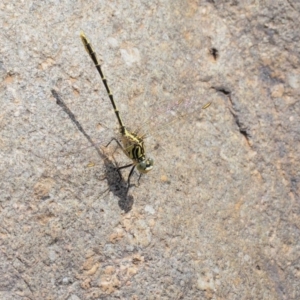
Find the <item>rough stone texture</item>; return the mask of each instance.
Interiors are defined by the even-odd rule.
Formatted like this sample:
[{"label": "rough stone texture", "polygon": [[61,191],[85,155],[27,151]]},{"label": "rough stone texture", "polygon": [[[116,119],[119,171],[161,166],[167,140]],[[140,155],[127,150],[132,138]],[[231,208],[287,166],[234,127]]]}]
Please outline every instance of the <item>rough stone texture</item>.
[{"label": "rough stone texture", "polygon": [[[242,1],[195,0],[183,1],[12,1],[2,0],[0,4],[0,65],[1,81],[0,144],[1,208],[0,299],[229,299],[300,299],[300,170],[299,148],[300,130],[300,2],[296,0]],[[79,38],[81,28],[85,31],[98,54],[122,115],[129,124],[142,124],[149,115],[160,125],[169,117],[168,105],[182,101],[189,104],[184,118],[166,126],[147,140],[147,150],[155,160],[155,169],[141,178],[139,186],[131,188],[126,197],[126,170],[120,183],[114,167],[130,162],[114,145],[103,147],[114,134],[116,120],[101,81]],[[213,104],[200,115],[200,107],[209,101]],[[51,92],[52,88],[59,93],[58,104]],[[137,184],[138,175],[131,180]]]}]

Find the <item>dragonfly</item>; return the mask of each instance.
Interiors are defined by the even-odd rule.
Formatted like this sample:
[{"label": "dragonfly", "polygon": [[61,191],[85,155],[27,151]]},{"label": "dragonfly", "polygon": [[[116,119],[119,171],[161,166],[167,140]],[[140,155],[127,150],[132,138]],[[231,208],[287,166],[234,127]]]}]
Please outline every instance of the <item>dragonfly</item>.
[{"label": "dragonfly", "polygon": [[153,169],[154,164],[154,160],[151,158],[146,156],[146,152],[144,142],[144,135],[139,135],[137,131],[132,131],[127,128],[124,124],[121,118],[120,113],[118,109],[113,96],[108,85],[107,80],[104,75],[99,62],[91,44],[87,38],[83,31],[81,31],[80,36],[83,44],[88,54],[92,60],[100,76],[105,88],[111,103],[119,125],[119,131],[121,135],[121,143],[118,139],[114,138],[106,145],[108,146],[114,140],[123,151],[126,156],[132,161],[131,163],[117,168],[118,173],[122,169],[131,167],[128,177],[127,181],[128,189],[130,186],[130,180],[135,168],[139,171],[140,175],[147,173]]},{"label": "dragonfly", "polygon": [[[185,117],[185,115],[189,114],[188,110],[193,110],[197,113],[195,106],[195,99],[172,101],[164,101],[163,103],[159,103],[159,108],[154,115],[149,116],[147,120],[140,127],[136,127],[136,130],[130,130],[124,123],[121,117],[119,109],[118,109],[112,93],[109,87],[106,77],[105,77],[95,51],[94,50],[90,42],[83,31],[81,31],[80,36],[81,40],[86,51],[93,62],[99,74],[111,103],[119,125],[120,140],[116,138],[112,138],[108,144],[107,142],[106,148],[114,140],[122,150],[125,155],[131,160],[131,163],[116,168],[121,179],[122,178],[120,170],[131,167],[127,180],[127,190],[130,186],[130,181],[135,169],[138,169],[139,175],[138,183],[143,174],[150,172],[154,166],[154,160],[146,154],[145,139],[150,134],[142,134],[142,126],[154,128],[154,132],[158,132],[161,128],[167,128],[171,124],[177,120]],[[201,110],[208,108],[211,104],[211,101],[202,106]],[[94,164],[88,164],[92,166]]]}]

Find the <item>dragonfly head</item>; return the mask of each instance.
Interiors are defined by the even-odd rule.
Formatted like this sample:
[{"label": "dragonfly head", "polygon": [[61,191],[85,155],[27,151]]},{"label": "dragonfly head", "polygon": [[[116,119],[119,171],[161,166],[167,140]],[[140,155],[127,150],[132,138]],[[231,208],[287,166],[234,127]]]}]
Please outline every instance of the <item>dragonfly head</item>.
[{"label": "dragonfly head", "polygon": [[154,162],[152,158],[146,158],[144,157],[136,166],[136,167],[139,172],[144,174],[145,173],[150,172],[148,171],[152,170]]}]

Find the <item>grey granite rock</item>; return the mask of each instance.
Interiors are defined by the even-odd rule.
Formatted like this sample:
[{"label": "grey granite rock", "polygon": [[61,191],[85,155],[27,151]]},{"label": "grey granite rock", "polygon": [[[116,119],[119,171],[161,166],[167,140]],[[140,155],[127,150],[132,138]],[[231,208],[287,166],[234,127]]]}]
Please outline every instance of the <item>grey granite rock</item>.
[{"label": "grey granite rock", "polygon": [[[0,77],[0,179],[0,299],[267,299],[300,299],[299,271],[300,225],[300,157],[299,153],[300,119],[300,6],[297,0],[281,1],[191,1],[11,1],[3,0],[0,5]],[[84,30],[97,53],[125,123],[135,128],[147,126],[149,117],[157,124],[158,132],[149,125],[150,135],[145,141],[147,153],[155,159],[154,170],[141,178],[139,186],[137,173],[132,178],[133,185],[126,196],[127,169],[120,180],[114,168],[131,162],[113,143],[106,148],[107,142],[116,135],[116,119],[101,81],[79,38],[80,30]],[[179,101],[186,105],[186,116],[173,123],[164,125],[171,113],[168,108]],[[207,102],[213,103],[201,113],[200,108]]]}]

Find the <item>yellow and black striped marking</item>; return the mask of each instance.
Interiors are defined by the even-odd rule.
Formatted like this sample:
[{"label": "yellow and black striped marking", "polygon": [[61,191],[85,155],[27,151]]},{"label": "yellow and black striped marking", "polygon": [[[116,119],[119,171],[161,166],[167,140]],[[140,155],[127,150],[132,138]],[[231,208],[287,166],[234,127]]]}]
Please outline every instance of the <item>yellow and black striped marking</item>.
[{"label": "yellow and black striped marking", "polygon": [[122,149],[126,156],[132,160],[132,163],[118,168],[118,171],[123,168],[132,167],[128,177],[128,188],[130,184],[130,177],[131,177],[136,166],[141,175],[142,174],[149,172],[153,167],[154,162],[152,158],[147,158],[145,154],[145,149],[144,145],[143,136],[140,136],[137,134],[128,130],[123,123],[118,109],[117,108],[114,100],[113,95],[108,87],[107,80],[104,76],[102,71],[101,66],[98,61],[96,54],[92,47],[90,43],[83,32],[81,32],[80,36],[84,46],[87,52],[93,61],[102,80],[112,105],[118,121],[122,138],[120,143],[118,140],[114,139]]}]

